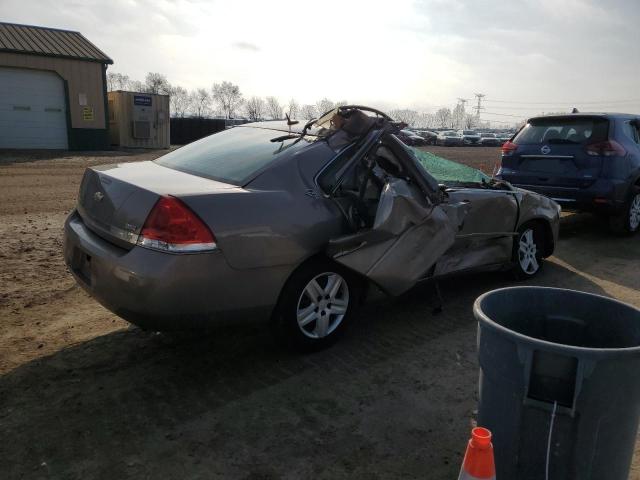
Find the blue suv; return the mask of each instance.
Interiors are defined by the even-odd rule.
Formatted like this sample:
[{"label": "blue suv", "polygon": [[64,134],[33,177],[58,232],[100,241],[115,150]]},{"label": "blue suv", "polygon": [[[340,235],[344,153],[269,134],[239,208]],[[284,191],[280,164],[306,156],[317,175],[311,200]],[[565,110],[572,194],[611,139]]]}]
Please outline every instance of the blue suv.
[{"label": "blue suv", "polygon": [[608,215],[612,230],[622,233],[634,233],[640,228],[640,115],[604,113],[573,113],[565,115],[553,115],[531,118],[513,138],[502,146],[502,163],[497,176],[519,187],[546,195],[562,205],[565,210],[586,211]]}]

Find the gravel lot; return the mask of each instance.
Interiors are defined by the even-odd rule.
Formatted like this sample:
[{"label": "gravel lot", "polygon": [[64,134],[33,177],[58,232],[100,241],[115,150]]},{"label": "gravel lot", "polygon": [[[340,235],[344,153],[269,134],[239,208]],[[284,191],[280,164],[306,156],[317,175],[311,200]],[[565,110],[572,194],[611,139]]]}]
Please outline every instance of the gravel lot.
[{"label": "gravel lot", "polygon": [[[279,351],[263,328],[229,329],[205,336],[171,336],[140,331],[106,311],[77,287],[65,268],[61,257],[62,221],[73,207],[82,172],[89,165],[154,158],[163,152],[42,153],[36,154],[0,152],[0,291],[0,473],[1,478],[193,478],[295,479],[300,478],[409,478],[456,479],[477,401],[476,325],[471,313],[472,302],[481,292],[513,283],[505,274],[480,274],[442,283],[445,311],[434,316],[432,288],[421,286],[394,302],[375,301],[362,308],[356,325],[336,347],[306,357]],[[532,284],[568,287],[611,296],[640,307],[640,238],[611,237],[602,222],[585,215],[564,216],[560,241],[555,254]],[[432,152],[491,171],[498,158],[498,149],[429,147]],[[631,478],[640,480],[640,462],[635,459]]]}]

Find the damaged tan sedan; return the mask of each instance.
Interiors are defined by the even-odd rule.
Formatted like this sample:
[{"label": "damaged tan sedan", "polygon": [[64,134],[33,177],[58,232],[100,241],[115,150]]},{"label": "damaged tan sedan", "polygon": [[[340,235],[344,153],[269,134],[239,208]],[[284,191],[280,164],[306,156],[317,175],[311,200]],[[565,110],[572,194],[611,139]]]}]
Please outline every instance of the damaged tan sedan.
[{"label": "damaged tan sedan", "polygon": [[553,200],[490,178],[478,171],[406,146],[395,136],[402,126],[377,110],[359,106],[343,106],[301,126],[290,122],[267,122],[243,125],[208,137],[152,161],[89,168],[84,175],[77,206],[65,225],[65,259],[78,282],[101,303],[126,320],[148,329],[165,330],[212,327],[220,323],[256,319],[271,320],[274,328],[294,345],[310,350],[328,345],[340,335],[371,283],[392,297],[404,293],[421,280],[473,270],[513,269],[518,277],[530,277],[540,270],[543,258],[552,254],[557,239],[560,208]]}]

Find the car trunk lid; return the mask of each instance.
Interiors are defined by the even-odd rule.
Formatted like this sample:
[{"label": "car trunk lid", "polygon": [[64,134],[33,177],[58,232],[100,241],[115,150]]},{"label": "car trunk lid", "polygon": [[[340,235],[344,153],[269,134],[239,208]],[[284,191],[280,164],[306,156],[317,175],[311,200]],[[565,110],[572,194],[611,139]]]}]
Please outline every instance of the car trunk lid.
[{"label": "car trunk lid", "polygon": [[239,188],[233,185],[192,175],[164,167],[152,162],[140,162],[88,168],[85,172],[80,189],[77,207],[78,212],[85,223],[92,231],[104,239],[126,249],[130,249],[135,245],[145,220],[160,197],[165,195],[180,196],[218,192]]}]

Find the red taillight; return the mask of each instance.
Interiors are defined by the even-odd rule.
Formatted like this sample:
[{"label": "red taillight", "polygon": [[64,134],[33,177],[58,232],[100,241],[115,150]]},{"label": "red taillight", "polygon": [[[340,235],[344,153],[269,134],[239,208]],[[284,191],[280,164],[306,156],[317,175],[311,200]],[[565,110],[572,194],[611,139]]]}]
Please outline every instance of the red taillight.
[{"label": "red taillight", "polygon": [[215,238],[207,226],[186,205],[176,198],[172,197],[162,197],[155,205],[149,214],[142,229],[137,243],[144,247],[173,252],[192,252],[216,249]]},{"label": "red taillight", "polygon": [[518,147],[518,145],[510,141],[506,141],[502,146],[501,148],[502,156],[509,156],[513,154]]},{"label": "red taillight", "polygon": [[613,140],[608,140],[606,141],[598,142],[586,145],[585,148],[587,154],[593,156],[603,156],[607,157],[612,156],[622,156],[626,155],[626,150],[617,142]]}]

